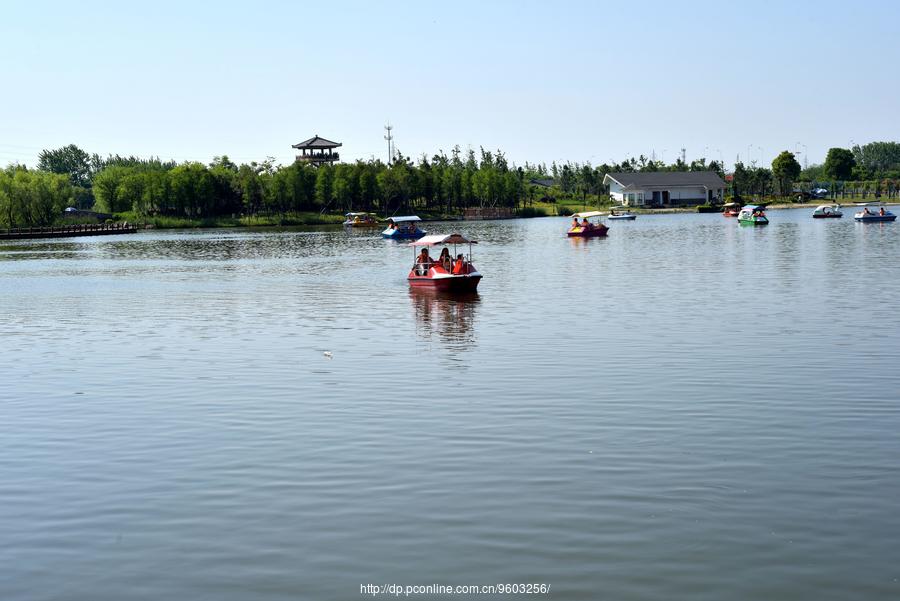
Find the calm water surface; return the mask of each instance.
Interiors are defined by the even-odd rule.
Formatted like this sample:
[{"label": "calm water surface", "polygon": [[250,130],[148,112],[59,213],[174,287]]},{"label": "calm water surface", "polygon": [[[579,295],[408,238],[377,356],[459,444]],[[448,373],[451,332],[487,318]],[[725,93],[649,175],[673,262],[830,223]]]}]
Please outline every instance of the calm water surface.
[{"label": "calm water surface", "polygon": [[852,219],[816,221],[799,211],[770,211],[772,225],[753,230],[717,215],[660,215],[613,223],[608,240],[567,240],[567,218],[426,225],[434,233],[458,229],[480,240],[474,260],[485,276],[476,298],[459,300],[410,293],[404,278],[414,252],[371,231],[194,231],[13,243],[0,245],[0,600],[261,599],[357,599],[363,583],[433,584],[550,583],[553,599],[895,599],[900,597],[900,374],[899,370],[900,224],[855,224]]}]

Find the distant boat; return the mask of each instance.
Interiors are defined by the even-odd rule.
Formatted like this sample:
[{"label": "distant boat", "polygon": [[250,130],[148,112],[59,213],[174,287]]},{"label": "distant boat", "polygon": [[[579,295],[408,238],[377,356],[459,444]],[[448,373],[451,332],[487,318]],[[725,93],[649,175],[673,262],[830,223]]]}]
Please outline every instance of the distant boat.
[{"label": "distant boat", "polygon": [[812,217],[815,218],[841,218],[843,214],[840,209],[841,208],[839,204],[829,204],[825,205],[821,205],[814,210]]},{"label": "distant boat", "polygon": [[567,237],[595,237],[606,236],[609,228],[600,221],[604,217],[604,213],[596,210],[572,214],[575,221],[579,218],[587,220],[587,225],[574,223],[569,229],[567,233]]},{"label": "distant boat", "polygon": [[374,214],[365,212],[350,212],[345,215],[346,219],[343,223],[344,226],[357,227],[378,227],[377,217]]},{"label": "distant boat", "polygon": [[613,208],[607,217],[608,220],[636,220],[636,215],[631,213],[627,211],[621,213],[617,213]]},{"label": "distant boat", "polygon": [[417,216],[404,216],[400,217],[394,217],[388,218],[389,226],[382,233],[382,237],[390,239],[417,239],[426,235],[426,231],[419,229],[417,223],[422,220]]},{"label": "distant boat", "polygon": [[732,202],[724,205],[724,209],[723,214],[724,217],[736,217],[740,214],[741,204],[736,202]]},{"label": "distant boat", "polygon": [[738,222],[743,225],[767,225],[769,221],[765,214],[765,207],[757,205],[746,205],[741,210],[738,216]]}]

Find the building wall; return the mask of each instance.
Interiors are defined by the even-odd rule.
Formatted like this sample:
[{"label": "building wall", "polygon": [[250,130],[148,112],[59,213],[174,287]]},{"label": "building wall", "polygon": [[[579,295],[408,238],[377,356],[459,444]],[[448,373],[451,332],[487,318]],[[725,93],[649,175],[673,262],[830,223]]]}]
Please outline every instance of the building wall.
[{"label": "building wall", "polygon": [[623,192],[623,198],[622,203],[626,206],[642,206],[648,203],[648,198],[646,194],[643,190],[637,189],[639,190],[630,190]]},{"label": "building wall", "polygon": [[670,204],[675,205],[683,205],[704,204],[707,200],[707,194],[705,186],[693,186],[687,187],[670,188]]},{"label": "building wall", "polygon": [[[614,201],[629,206],[637,206],[648,205],[653,202],[653,192],[669,191],[669,204],[676,205],[686,205],[705,204],[708,200],[707,188],[703,186],[652,186],[640,189],[632,189],[624,190],[621,185],[611,180],[610,185],[610,195]],[[713,189],[714,198],[721,201],[724,197],[724,189]],[[633,193],[633,200],[630,198]]]},{"label": "building wall", "polygon": [[617,202],[621,203],[624,201],[623,194],[623,187],[614,181],[610,181],[609,188],[610,186],[610,196]]}]

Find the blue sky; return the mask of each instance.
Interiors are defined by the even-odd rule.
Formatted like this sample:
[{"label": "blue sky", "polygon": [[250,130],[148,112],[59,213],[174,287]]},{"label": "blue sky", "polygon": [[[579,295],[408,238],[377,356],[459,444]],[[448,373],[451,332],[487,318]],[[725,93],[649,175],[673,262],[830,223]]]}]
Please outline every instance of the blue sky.
[{"label": "blue sky", "polygon": [[733,163],[737,155],[768,163],[780,150],[807,152],[809,163],[822,161],[828,148],[876,140],[900,140],[900,28],[900,4],[884,1],[840,2],[481,2],[258,2],[198,2],[108,3],[18,2],[2,7],[0,22],[0,165],[16,161],[34,165],[39,150],[74,143],[88,151],[206,161],[223,152],[239,162],[274,156],[281,164],[293,160],[291,145],[315,134],[343,142],[343,159],[386,157],[383,125],[390,119],[399,151],[412,156],[460,147],[502,149],[512,161],[590,161],[595,164],[653,152],[670,163],[684,146],[688,160],[706,155]]}]

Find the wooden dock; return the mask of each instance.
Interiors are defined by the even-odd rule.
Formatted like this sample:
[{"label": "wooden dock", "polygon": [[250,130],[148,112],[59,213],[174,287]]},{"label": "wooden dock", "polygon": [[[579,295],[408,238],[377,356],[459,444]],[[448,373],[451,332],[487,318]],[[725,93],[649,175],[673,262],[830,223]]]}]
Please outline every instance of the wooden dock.
[{"label": "wooden dock", "polygon": [[36,227],[30,228],[0,229],[0,241],[5,240],[38,239],[107,235],[130,234],[137,232],[137,228],[134,224],[122,223],[114,223],[112,224],[77,224],[53,227]]}]

